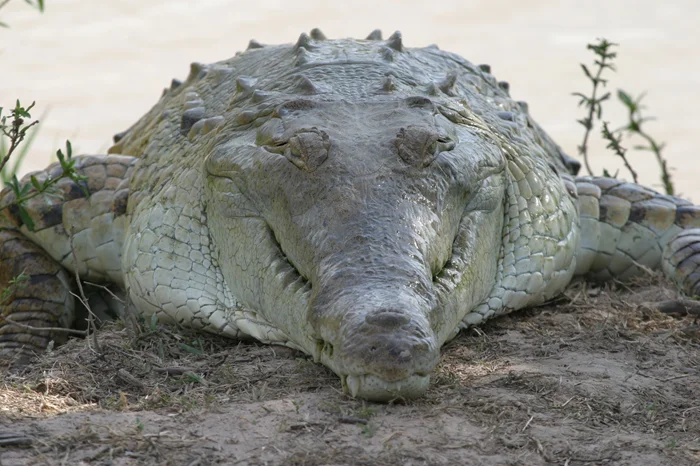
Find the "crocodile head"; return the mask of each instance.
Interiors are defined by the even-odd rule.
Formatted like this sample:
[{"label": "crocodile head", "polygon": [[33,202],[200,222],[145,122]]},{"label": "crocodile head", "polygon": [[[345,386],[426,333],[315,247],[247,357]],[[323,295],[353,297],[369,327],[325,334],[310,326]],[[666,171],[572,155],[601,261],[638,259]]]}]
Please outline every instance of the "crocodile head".
[{"label": "crocodile head", "polygon": [[292,344],[308,352],[338,374],[350,395],[376,400],[419,396],[426,390],[442,344],[454,334],[464,314],[484,299],[494,282],[503,215],[504,164],[500,149],[476,123],[448,108],[423,96],[372,102],[290,100],[241,128],[240,138],[219,138],[207,160],[212,237],[221,250],[220,265],[233,292],[248,308],[258,310],[269,323],[285,332]]}]

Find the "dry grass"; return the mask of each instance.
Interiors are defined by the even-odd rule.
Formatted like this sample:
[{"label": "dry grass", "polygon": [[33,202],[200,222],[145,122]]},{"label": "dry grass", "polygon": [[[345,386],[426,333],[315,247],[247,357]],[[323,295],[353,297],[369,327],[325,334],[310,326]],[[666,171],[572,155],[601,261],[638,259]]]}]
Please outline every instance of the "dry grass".
[{"label": "dry grass", "polygon": [[673,317],[657,312],[650,303],[678,298],[659,278],[647,278],[642,284],[610,290],[576,285],[557,303],[498,319],[480,328],[470,330],[446,346],[431,388],[424,398],[403,404],[381,405],[354,400],[341,393],[338,378],[300,353],[284,348],[237,342],[162,326],[136,336],[116,323],[100,331],[101,354],[96,354],[84,340],[74,340],[40,358],[24,371],[5,370],[0,392],[0,446],[0,464],[283,464],[314,465],[337,464],[635,464],[700,464],[700,334],[695,316]]}]

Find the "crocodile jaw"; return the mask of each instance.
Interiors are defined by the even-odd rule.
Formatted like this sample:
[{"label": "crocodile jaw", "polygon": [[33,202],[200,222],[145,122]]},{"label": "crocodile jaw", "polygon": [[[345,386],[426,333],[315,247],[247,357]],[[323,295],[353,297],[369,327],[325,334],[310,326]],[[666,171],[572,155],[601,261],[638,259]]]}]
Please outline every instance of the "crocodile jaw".
[{"label": "crocodile jaw", "polygon": [[355,398],[365,399],[369,401],[384,402],[388,402],[394,400],[405,400],[421,397],[427,390],[430,383],[430,375],[413,375],[403,379],[391,382],[385,380],[376,376],[370,375],[348,375],[342,378],[343,388],[344,392]]}]

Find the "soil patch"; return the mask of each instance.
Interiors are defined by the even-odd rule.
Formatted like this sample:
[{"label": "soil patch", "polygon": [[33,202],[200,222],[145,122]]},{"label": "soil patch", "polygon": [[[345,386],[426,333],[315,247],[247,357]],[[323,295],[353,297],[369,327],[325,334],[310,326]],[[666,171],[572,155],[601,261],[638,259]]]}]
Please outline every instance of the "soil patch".
[{"label": "soil patch", "polygon": [[74,340],[43,355],[23,370],[2,369],[0,388],[0,465],[50,464],[91,465],[189,465],[228,464],[255,465],[542,465],[700,465],[700,328],[695,315],[669,317],[648,303],[678,299],[669,284],[656,276],[632,287],[600,288],[575,284],[559,302],[500,318],[464,333],[444,347],[441,361],[426,397],[405,403],[377,404],[355,400],[342,393],[336,376],[301,353],[285,348],[238,342],[160,325],[143,324],[138,333],[117,322],[97,331],[98,351],[91,340]]}]

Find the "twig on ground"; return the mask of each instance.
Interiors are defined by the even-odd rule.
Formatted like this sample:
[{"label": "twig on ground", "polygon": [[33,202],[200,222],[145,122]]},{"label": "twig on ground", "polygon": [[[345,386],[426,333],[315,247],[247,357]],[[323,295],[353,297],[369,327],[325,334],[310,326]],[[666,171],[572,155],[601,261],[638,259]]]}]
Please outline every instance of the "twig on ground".
[{"label": "twig on ground", "polygon": [[97,337],[96,326],[96,317],[89,304],[88,299],[85,295],[80,277],[79,268],[79,263],[74,245],[74,236],[71,228],[68,232],[69,236],[69,243],[71,250],[76,281],[80,295],[78,298],[85,307],[88,312],[87,322],[88,326],[87,329],[88,335],[91,331],[95,352],[99,354],[101,353],[100,345]]},{"label": "twig on ground", "polygon": [[15,321],[9,317],[0,315],[0,319],[4,320],[6,322],[24,329],[34,331],[40,331],[61,332],[83,337],[87,335],[87,331],[60,327],[36,327],[25,324]]}]

